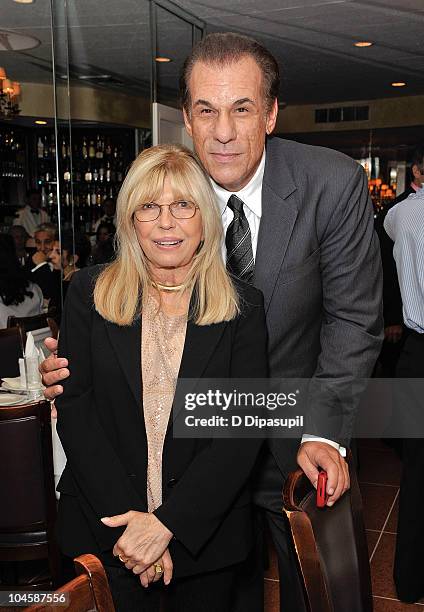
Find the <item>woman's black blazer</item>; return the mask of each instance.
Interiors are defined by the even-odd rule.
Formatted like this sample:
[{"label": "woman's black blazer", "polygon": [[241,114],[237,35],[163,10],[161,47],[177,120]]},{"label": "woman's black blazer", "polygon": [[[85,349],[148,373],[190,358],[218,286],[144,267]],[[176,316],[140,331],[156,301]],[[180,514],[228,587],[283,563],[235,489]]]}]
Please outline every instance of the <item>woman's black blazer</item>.
[{"label": "woman's black blazer", "polygon": [[[72,557],[84,553],[95,553],[108,562],[113,562],[111,550],[124,530],[105,527],[99,519],[133,510],[147,512],[146,487],[147,445],[142,406],[141,351],[141,325],[140,318],[130,326],[119,326],[103,319],[93,307],[93,287],[100,268],[96,266],[75,274],[67,295],[60,332],[59,353],[69,359],[70,378],[63,382],[64,394],[56,400],[58,415],[57,429],[67,457],[67,464],[57,488],[61,493],[58,522],[58,537],[63,552]],[[163,453],[163,503],[154,513],[175,535],[169,546],[177,577],[216,569],[242,561],[250,550],[252,533],[249,477],[261,444],[260,440],[236,439],[176,439],[168,427]],[[233,321],[203,326],[188,322],[179,378],[259,378],[267,376],[266,329],[262,295],[258,290],[243,284],[240,288],[242,311]]]}]

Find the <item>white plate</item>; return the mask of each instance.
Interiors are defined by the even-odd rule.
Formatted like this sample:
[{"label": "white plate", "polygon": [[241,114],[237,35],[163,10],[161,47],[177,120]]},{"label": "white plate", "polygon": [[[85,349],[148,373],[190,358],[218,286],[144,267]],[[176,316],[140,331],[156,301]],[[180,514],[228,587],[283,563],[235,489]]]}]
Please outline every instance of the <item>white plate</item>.
[{"label": "white plate", "polygon": [[14,389],[21,390],[20,380],[20,376],[12,378],[2,378],[3,382],[2,386],[6,389],[12,390]]},{"label": "white plate", "polygon": [[29,400],[28,399],[26,395],[21,395],[9,393],[0,393],[0,405],[3,406],[12,406],[17,405],[21,403],[25,403]]},{"label": "white plate", "polygon": [[[1,387],[7,390],[27,391],[26,390],[26,386],[21,386],[20,381],[20,377],[17,377],[13,378],[3,378],[3,383]],[[40,384],[38,388],[33,390],[43,389],[44,388],[40,381]]]}]

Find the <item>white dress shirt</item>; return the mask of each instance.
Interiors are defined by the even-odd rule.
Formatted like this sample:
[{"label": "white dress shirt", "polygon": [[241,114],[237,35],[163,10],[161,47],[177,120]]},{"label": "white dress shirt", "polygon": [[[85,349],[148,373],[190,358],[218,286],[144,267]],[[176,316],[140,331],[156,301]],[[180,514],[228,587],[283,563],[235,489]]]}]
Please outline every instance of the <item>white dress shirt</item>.
[{"label": "white dress shirt", "polygon": [[394,243],[393,253],[396,264],[403,307],[403,317],[405,325],[419,334],[424,334],[424,187],[404,200],[400,202],[388,211],[384,223],[385,230]]},{"label": "white dress shirt", "polygon": [[[245,187],[236,192],[232,192],[228,191],[216,183],[211,179],[212,186],[216,194],[219,208],[221,212],[224,229],[224,234],[234,217],[234,213],[227,205],[230,196],[234,194],[244,203],[244,212],[250,227],[252,243],[253,256],[256,257],[256,253],[258,240],[259,227],[262,214],[262,187],[265,165],[266,154],[264,150],[260,163],[254,175]],[[325,442],[337,449],[343,457],[346,455],[346,449],[334,441],[319,437],[307,434],[303,434],[301,442],[314,441]],[[226,250],[224,241],[222,249],[223,258],[226,262]]]},{"label": "white dress shirt", "polygon": [[42,224],[50,222],[50,218],[46,211],[40,208],[34,212],[32,212],[31,208],[27,205],[21,209],[17,213],[17,217],[13,221],[13,225],[19,225],[24,227],[28,234],[32,237],[34,237],[34,233],[38,226]]}]

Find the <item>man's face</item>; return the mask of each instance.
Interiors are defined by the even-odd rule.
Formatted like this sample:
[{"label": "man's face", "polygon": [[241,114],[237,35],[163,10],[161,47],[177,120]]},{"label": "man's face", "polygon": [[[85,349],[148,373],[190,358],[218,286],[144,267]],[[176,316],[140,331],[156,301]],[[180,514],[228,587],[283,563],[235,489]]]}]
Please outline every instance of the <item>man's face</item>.
[{"label": "man's face", "polygon": [[41,206],[41,195],[37,193],[31,193],[28,199],[28,205],[29,205],[31,209],[39,209]]},{"label": "man's face", "polygon": [[187,131],[193,139],[195,150],[207,172],[218,184],[230,191],[238,191],[246,185],[254,174],[259,164],[263,153],[266,135],[271,133],[275,125],[278,109],[276,100],[268,113],[263,94],[261,70],[253,58],[247,56],[231,64],[223,66],[198,62],[193,67],[189,82],[190,98],[190,112],[183,111]]},{"label": "man's face", "polygon": [[54,240],[52,235],[46,231],[40,231],[35,233],[35,244],[38,251],[43,252],[46,257],[49,255],[53,247]]},{"label": "man's face", "polygon": [[18,251],[24,250],[27,237],[26,233],[24,229],[20,227],[13,227],[13,225],[10,229],[10,234],[14,240],[16,249]]}]

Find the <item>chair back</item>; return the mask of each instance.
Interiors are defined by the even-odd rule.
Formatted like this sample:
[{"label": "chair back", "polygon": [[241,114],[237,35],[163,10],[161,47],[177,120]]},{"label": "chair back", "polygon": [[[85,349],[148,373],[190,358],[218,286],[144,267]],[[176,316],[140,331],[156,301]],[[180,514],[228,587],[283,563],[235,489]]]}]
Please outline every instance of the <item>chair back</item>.
[{"label": "chair back", "polygon": [[16,326],[4,329],[0,329],[0,378],[13,377],[19,376],[19,366],[18,359],[23,357],[23,342],[20,328]]},{"label": "chair back", "polygon": [[46,314],[33,315],[35,316],[23,317],[9,316],[7,323],[8,327],[20,326],[26,333],[32,331],[48,327],[47,316]]},{"label": "chair back", "polygon": [[9,316],[8,320],[8,327],[13,327],[18,326],[21,332],[24,345],[26,341],[26,335],[30,330],[34,337],[34,341],[37,348],[42,347],[46,337],[53,337],[57,338],[58,332],[58,327],[55,321],[45,314],[34,315],[36,316],[24,317]]},{"label": "chair back", "polygon": [[[79,557],[74,560],[77,577],[60,588],[55,592],[59,597],[63,593],[69,601],[69,605],[65,608],[67,612],[115,612],[115,610],[106,575],[103,567],[100,561],[94,556],[90,554],[86,554]],[[39,604],[26,609],[26,612],[51,612],[52,608],[52,604]],[[57,610],[65,609],[57,607]]]},{"label": "chair back", "polygon": [[299,470],[289,475],[284,488],[284,509],[289,521],[306,593],[306,602],[310,612],[338,612],[342,610],[351,610],[357,612],[372,612],[373,606],[368,550],[362,510],[362,502],[358,483],[350,454],[348,459],[351,487],[332,507],[318,508],[316,504],[316,492],[303,472]]},{"label": "chair back", "polygon": [[0,489],[3,493],[0,508],[0,547],[3,534],[30,532],[52,529],[56,514],[54,487],[52,443],[50,405],[48,401],[44,400],[39,402],[15,406],[0,406]]}]

